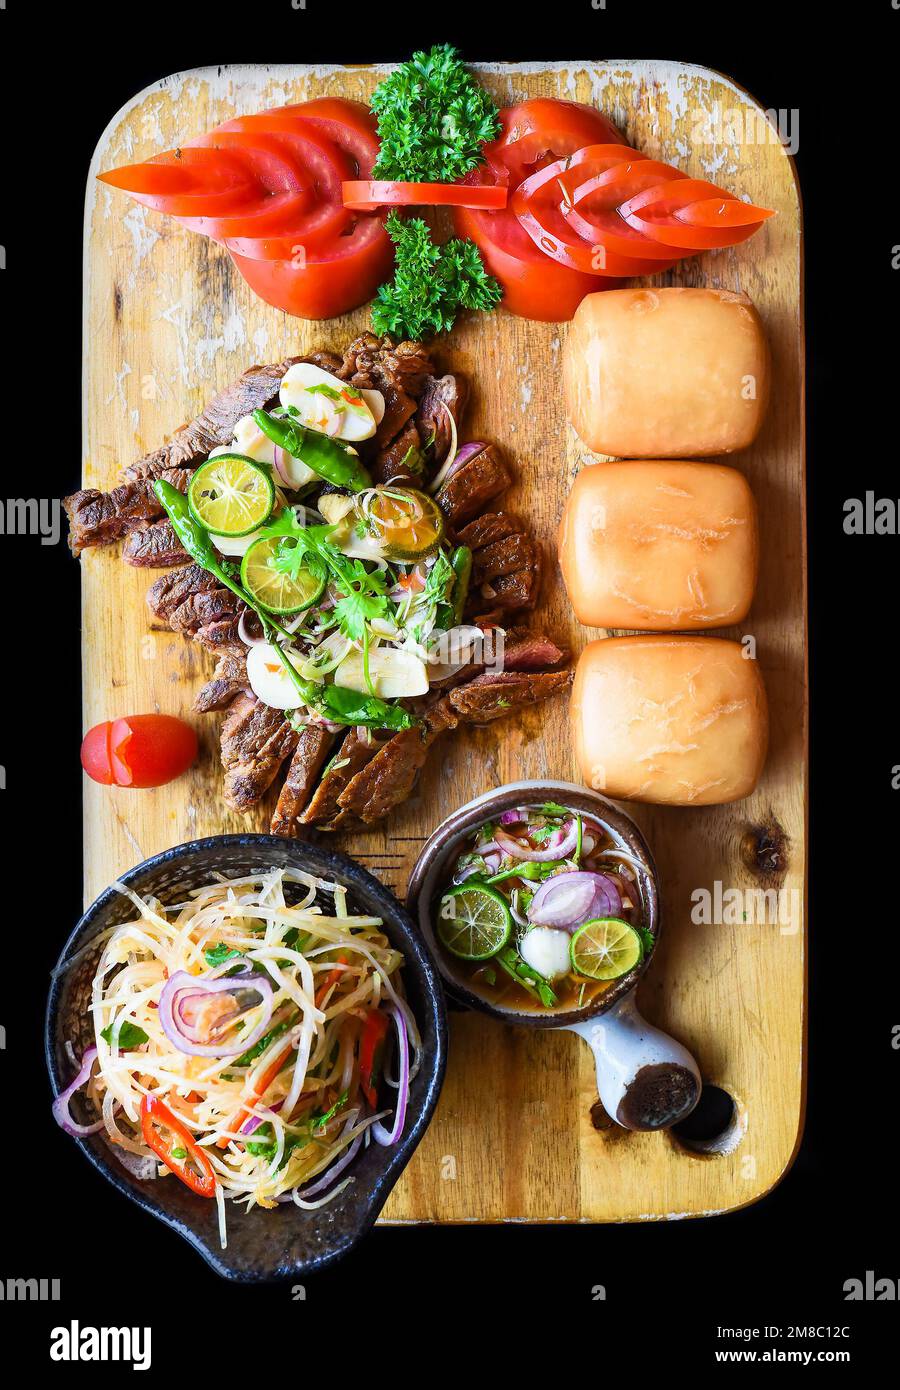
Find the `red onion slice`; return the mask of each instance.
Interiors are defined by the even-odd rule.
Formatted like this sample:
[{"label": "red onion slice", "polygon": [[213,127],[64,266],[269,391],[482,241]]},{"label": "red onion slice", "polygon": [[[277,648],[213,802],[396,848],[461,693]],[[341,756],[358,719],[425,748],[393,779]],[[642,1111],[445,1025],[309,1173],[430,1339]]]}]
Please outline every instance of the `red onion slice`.
[{"label": "red onion slice", "polygon": [[363,1134],[359,1134],[335,1163],[309,1187],[300,1190],[300,1196],[305,1199],[318,1194],[330,1187],[334,1181],[354,1159],[359,1149],[363,1139]]},{"label": "red onion slice", "polygon": [[535,862],[551,862],[564,859],[577,847],[577,824],[570,819],[560,831],[555,832],[545,850],[535,850],[521,845],[501,828],[497,829],[495,837],[497,842],[506,853],[517,859]]},{"label": "red onion slice", "polygon": [[527,909],[527,917],[531,923],[560,928],[572,927],[589,919],[591,907],[596,894],[595,876],[578,871],[571,871],[554,875],[543,882],[537,889]]},{"label": "red onion slice", "polygon": [[544,881],[536,891],[528,908],[527,915],[531,923],[566,929],[571,929],[597,917],[618,916],[622,909],[621,897],[614,883],[603,875],[583,871],[573,870],[555,875]]},{"label": "red onion slice", "polygon": [[94,1044],[86,1049],[77,1075],[65,1090],[61,1092],[52,1104],[52,1112],[58,1124],[69,1134],[76,1137],[88,1137],[105,1127],[102,1119],[90,1125],[81,1125],[72,1118],[69,1106],[71,1098],[89,1079],[93,1063],[98,1050]]},{"label": "red onion slice", "polygon": [[398,1090],[393,1127],[390,1132],[378,1120],[371,1128],[373,1138],[382,1146],[390,1146],[396,1143],[402,1134],[409,1094],[410,1062],[407,1027],[405,1018],[400,1009],[392,1005],[388,1010],[393,1016],[398,1036],[398,1051],[399,1055],[398,1074]]},{"label": "red onion slice", "polygon": [[[159,999],[159,1020],[168,1040],[180,1051],[191,1055],[214,1057],[236,1056],[248,1050],[263,1036],[271,1019],[273,994],[271,983],[264,976],[248,971],[239,975],[214,978],[191,975],[184,971],[177,971],[165,984]],[[198,1039],[198,1030],[192,1026],[188,1007],[191,1000],[217,993],[238,994],[249,990],[259,996],[257,1003],[238,1007],[218,1020],[219,1025],[230,1024],[250,1008],[263,1004],[261,1019],[249,1033],[235,1035],[230,1042],[201,1043]]]},{"label": "red onion slice", "polygon": [[259,621],[256,615],[245,609],[240,616],[238,626],[238,635],[241,641],[249,647],[263,643],[267,640],[265,634],[260,630],[259,636],[250,632],[249,625],[251,621],[259,626]]}]

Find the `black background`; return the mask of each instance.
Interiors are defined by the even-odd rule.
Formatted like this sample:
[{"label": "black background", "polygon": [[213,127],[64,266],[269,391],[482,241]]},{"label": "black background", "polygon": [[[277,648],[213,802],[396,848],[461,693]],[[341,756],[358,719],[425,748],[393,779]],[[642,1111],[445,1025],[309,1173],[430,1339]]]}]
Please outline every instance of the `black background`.
[{"label": "black background", "polygon": [[[177,1237],[123,1203],[52,1125],[40,1030],[48,972],[81,906],[79,593],[77,567],[65,547],[41,547],[36,537],[2,537],[6,654],[0,760],[6,769],[0,1023],[4,1024],[0,1277],[61,1277],[61,1304],[0,1306],[4,1336],[31,1363],[72,1374],[48,1361],[48,1328],[73,1316],[93,1325],[152,1324],[155,1371],[226,1375],[237,1363],[256,1373],[342,1374],[402,1371],[413,1332],[424,1332],[438,1364],[479,1372],[483,1333],[501,1355],[524,1354],[536,1372],[713,1365],[717,1325],[847,1325],[857,1373],[888,1337],[892,1306],[843,1302],[843,1281],[869,1271],[900,1280],[896,1233],[897,966],[895,808],[890,775],[898,754],[891,538],[843,535],[842,501],[867,489],[898,498],[895,427],[896,215],[896,76],[891,70],[900,17],[888,0],[843,11],[783,3],[666,5],[558,0],[547,6],[458,3],[440,8],[309,0],[305,13],[280,0],[233,8],[196,3],[45,5],[9,0],[1,15],[3,168],[0,231],[8,266],[0,275],[0,325],[11,362],[1,381],[7,495],[62,495],[79,484],[82,215],[87,164],[104,126],[131,95],[170,72],[220,62],[397,61],[436,41],[454,41],[469,59],[669,58],[709,65],[734,77],[766,107],[800,110],[799,172],[805,213],[812,726],[809,1093],[805,1137],[794,1167],[767,1199],[730,1217],[632,1226],[378,1229],[344,1265],[306,1281],[306,1302],[293,1302],[289,1285],[246,1290],[221,1283]],[[339,1342],[321,1335],[324,1325],[347,1328]],[[594,1284],[606,1286],[607,1302],[591,1301]]]}]

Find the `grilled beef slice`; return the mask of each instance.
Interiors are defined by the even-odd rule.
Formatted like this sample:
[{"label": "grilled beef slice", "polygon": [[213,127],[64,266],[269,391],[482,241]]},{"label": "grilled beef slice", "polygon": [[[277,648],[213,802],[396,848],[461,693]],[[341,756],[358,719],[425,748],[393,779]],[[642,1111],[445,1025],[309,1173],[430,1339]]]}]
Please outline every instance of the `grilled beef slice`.
[{"label": "grilled beef slice", "polygon": [[427,712],[422,722],[395,734],[348,784],[338,797],[338,803],[342,810],[365,824],[371,824],[382,818],[409,796],[432,745],[441,734],[456,725],[457,717],[447,696],[440,696]]},{"label": "grilled beef slice", "polygon": [[535,704],[567,688],[573,678],[570,671],[534,673],[526,672],[504,671],[500,673],[486,672],[448,693],[447,699],[461,723],[485,724],[521,708]]},{"label": "grilled beef slice", "polygon": [[168,442],[123,471],[123,480],[158,479],[166,470],[176,467],[195,468],[214,448],[231,443],[236,422],[258,408],[264,408],[277,397],[281,381],[290,366],[299,361],[312,359],[289,357],[278,363],[252,366],[214,398],[199,416],[180,428]]},{"label": "grilled beef slice", "polygon": [[246,656],[243,650],[237,651],[225,650],[217,658],[214,675],[200,690],[194,700],[194,709],[201,714],[224,709],[241,693],[251,694],[246,665]]},{"label": "grilled beef slice", "polygon": [[473,558],[472,584],[479,587],[484,584],[491,584],[500,577],[513,574],[522,569],[534,569],[536,562],[536,543],[528,534],[521,533],[508,536],[476,551]]},{"label": "grilled beef slice", "polygon": [[275,400],[285,371],[296,361],[313,361],[331,371],[341,362],[331,353],[313,353],[304,358],[291,357],[277,363],[251,367],[216,397],[196,418],[180,428],[166,444],[143,457],[122,472],[122,484],[107,492],[81,490],[62,500],[70,521],[70,546],[77,556],[85,547],[113,542],[131,530],[163,516],[163,510],[151,488],[152,481],[162,477],[184,492],[191,472],[216,447],[230,443],[236,422],[257,408],[263,408]]},{"label": "grilled beef slice", "polygon": [[[87,547],[116,541],[135,528],[144,527],[162,514],[162,509],[149,480],[122,483],[107,493],[94,489],[83,489],[63,499],[70,527],[69,544],[76,557]],[[191,474],[189,470],[176,468],[163,471],[159,476],[180,491],[186,490]]]},{"label": "grilled beef slice", "polygon": [[496,497],[511,485],[512,477],[500,451],[495,444],[487,444],[446,481],[438,492],[436,499],[446,518],[454,528],[463,526],[479,513]]},{"label": "grilled beef slice", "polygon": [[430,448],[429,456],[434,466],[439,466],[448,455],[453,440],[448,410],[459,430],[468,394],[466,379],[450,374],[439,377],[429,377],[414,416],[422,448]]},{"label": "grilled beef slice", "polygon": [[308,724],[300,734],[271,822],[271,833],[287,837],[296,837],[299,832],[298,818],[306,805],[330,747],[334,741],[334,735],[324,728]]},{"label": "grilled beef slice", "polygon": [[152,523],[148,526],[131,531],[126,538],[122,553],[124,561],[132,566],[151,568],[168,568],[188,563],[190,557],[183,549],[170,522],[166,520]]},{"label": "grilled beef slice", "polygon": [[374,482],[384,484],[401,481],[421,487],[422,457],[418,432],[414,423],[411,419],[389,446],[378,453],[371,470]]},{"label": "grilled beef slice", "polygon": [[260,800],[272,783],[282,763],[293,752],[298,736],[281,711],[266,706],[253,695],[242,694],[235,699],[224,720],[220,736],[222,765],[225,769],[224,797],[227,804],[239,812],[246,812]]},{"label": "grilled beef slice", "polygon": [[241,614],[246,611],[245,605],[214,577],[195,563],[163,574],[151,587],[146,600],[154,616],[171,629],[195,640],[214,651],[226,646],[241,650],[238,627]]},{"label": "grilled beef slice", "polygon": [[333,828],[335,819],[340,817],[339,797],[347,785],[356,775],[378,752],[382,744],[374,731],[354,728],[347,733],[336,754],[325,770],[322,780],[305,810],[297,819],[300,824],[312,824],[322,828]]},{"label": "grilled beef slice", "polygon": [[482,549],[512,535],[527,533],[525,526],[515,515],[504,512],[485,512],[455,532],[459,544],[469,547],[475,555]]}]

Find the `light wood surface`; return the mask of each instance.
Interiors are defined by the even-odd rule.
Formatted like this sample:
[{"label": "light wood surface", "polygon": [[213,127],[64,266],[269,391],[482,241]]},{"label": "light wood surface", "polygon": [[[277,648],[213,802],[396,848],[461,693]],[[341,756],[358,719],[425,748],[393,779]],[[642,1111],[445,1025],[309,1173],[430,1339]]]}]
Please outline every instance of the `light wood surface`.
[{"label": "light wood surface", "polygon": [[[434,1123],[384,1211],[385,1221],[631,1221],[719,1212],[751,1202],[771,1188],[792,1160],[802,1122],[805,1058],[805,925],[806,711],[800,207],[791,163],[749,96],[709,70],[674,63],[575,63],[483,68],[483,79],[502,104],[538,93],[596,103],[615,119],[631,143],[778,212],[746,245],[686,263],[661,282],[745,290],[760,309],[772,350],[774,389],[769,417],[756,447],[731,461],[747,473],[759,503],[763,538],[757,599],[741,634],[754,637],[771,704],[772,744],[764,779],[754,797],[735,806],[690,810],[629,806],[654,848],[662,879],[663,941],[639,992],[643,1011],[695,1051],[705,1078],[730,1090],[740,1105],[740,1141],[726,1156],[696,1156],[665,1134],[639,1136],[593,1126],[590,1112],[597,1095],[589,1050],[573,1034],[519,1031],[455,1013],[448,1078]],[[319,325],[288,318],[254,298],[219,248],[93,181],[94,172],[150,156],[230,116],[328,93],[366,99],[380,74],[373,69],[215,68],[175,76],[139,95],[115,117],[98,147],[87,190],[84,373],[85,485],[111,486],[120,468],[159,443],[248,365],[321,346],[339,348],[367,324],[367,310]],[[145,856],[195,836],[268,826],[268,808],[245,820],[226,810],[221,798],[216,716],[191,716],[192,697],[212,667],[208,655],[176,635],[150,632],[144,596],[154,575],[124,566],[115,547],[87,553],[82,562],[84,727],[117,715],[158,709],[195,719],[203,754],[191,774],[153,794],[85,785],[85,895],[88,902],[119,873]],[[463,325],[436,349],[440,360],[469,374],[475,389],[465,435],[497,439],[513,460],[518,482],[503,504],[526,514],[548,548],[547,580],[537,623],[579,648],[597,633],[579,628],[569,612],[553,553],[563,498],[586,453],[565,423],[559,368],[566,327],[524,321],[501,311]],[[443,741],[414,796],[384,831],[337,841],[401,894],[418,846],[450,808],[508,779],[548,774],[576,780],[562,700],[514,719]],[[781,887],[795,898],[791,921],[706,925],[691,921],[693,892]]]}]

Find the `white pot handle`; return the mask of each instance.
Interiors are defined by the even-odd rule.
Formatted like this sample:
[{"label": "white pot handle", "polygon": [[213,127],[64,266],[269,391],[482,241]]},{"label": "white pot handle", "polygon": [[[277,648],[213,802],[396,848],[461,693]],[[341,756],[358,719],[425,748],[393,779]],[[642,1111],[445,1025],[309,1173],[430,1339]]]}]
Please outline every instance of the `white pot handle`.
[{"label": "white pot handle", "polygon": [[594,1054],[600,1100],[611,1118],[627,1129],[647,1131],[667,1128],[686,1117],[697,1104],[702,1085],[698,1066],[692,1055],[678,1042],[646,1021],[637,1011],[633,989],[607,1012],[566,1027],[584,1038]]}]

